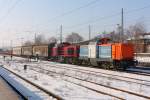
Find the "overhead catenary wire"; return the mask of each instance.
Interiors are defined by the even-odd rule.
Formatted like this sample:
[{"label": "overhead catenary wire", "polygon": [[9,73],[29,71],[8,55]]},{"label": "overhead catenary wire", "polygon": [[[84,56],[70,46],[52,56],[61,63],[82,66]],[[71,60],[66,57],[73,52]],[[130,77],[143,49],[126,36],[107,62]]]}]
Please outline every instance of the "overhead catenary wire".
[{"label": "overhead catenary wire", "polygon": [[[70,14],[71,14],[84,8],[89,7],[89,6],[94,4],[98,2],[99,1],[101,0],[93,0],[93,1],[86,3],[86,4],[79,7],[73,9],[65,12],[59,15],[58,15],[51,19],[47,21],[49,23],[53,21],[57,21],[55,20],[58,19]],[[43,26],[41,23],[40,26]]]},{"label": "overhead catenary wire", "polygon": [[[84,25],[89,25],[90,23],[94,23],[99,21],[102,20],[108,19],[113,17],[121,15],[120,14],[120,12],[112,14],[111,15],[105,16],[95,19],[91,21],[88,21],[81,23],[71,26],[65,27],[65,29],[69,29],[77,27]],[[132,10],[126,11],[124,11],[125,14],[129,14],[134,12],[142,10],[150,7],[150,5],[145,6],[140,8],[137,8]]]},{"label": "overhead catenary wire", "polygon": [[[57,21],[56,20],[65,16],[73,13],[82,9],[90,6],[100,1],[101,0],[94,0],[92,1],[87,3],[79,7],[73,9],[65,12],[57,16],[56,16],[53,18],[47,21],[49,23],[53,21]],[[43,24],[39,24],[38,27],[41,26],[43,26]],[[59,30],[57,29],[51,29],[54,31]]]},{"label": "overhead catenary wire", "polygon": [[9,15],[15,8],[20,1],[21,3],[21,0],[16,0],[14,4],[9,8],[4,16],[0,18],[0,25],[4,20],[5,22],[5,20]]},{"label": "overhead catenary wire", "polygon": [[3,0],[1,3],[2,7],[1,5],[0,14],[2,12],[5,7],[6,9],[6,5],[5,0]]},{"label": "overhead catenary wire", "polygon": [[[92,20],[77,24],[70,26],[66,26],[66,28],[64,24],[64,28],[65,30],[68,29],[66,30],[70,29],[85,25],[87,26],[88,25],[92,23],[96,23],[101,20],[105,20],[116,16],[120,16],[120,12],[118,12],[107,16],[103,16],[99,18]],[[61,18],[64,16],[68,15],[75,12],[76,11],[80,10],[81,9],[89,6],[99,1],[100,0],[95,0],[93,1],[88,3],[84,5],[74,9],[66,12],[53,18],[47,22],[56,21],[56,19]],[[127,14],[138,11],[145,9],[150,7],[150,5],[145,6],[140,8],[138,8],[128,11],[124,11],[125,14]]]},{"label": "overhead catenary wire", "polygon": [[[109,18],[116,17],[114,16],[119,16],[120,14],[120,12],[116,13],[106,16],[103,16],[99,18],[95,19],[82,23],[77,24],[72,26],[65,27],[65,25],[63,26],[64,30],[69,29],[75,28],[81,26],[86,25],[86,26],[92,23],[95,23],[101,20],[105,20]],[[91,2],[79,7],[64,13],[58,16],[57,16],[50,20],[51,21],[56,21],[53,19],[62,18],[60,17],[68,15],[79,10],[87,7],[99,1],[100,0],[95,0]],[[138,11],[145,9],[150,7],[150,5],[149,5],[139,8],[128,11],[123,12],[126,14]]]},{"label": "overhead catenary wire", "polygon": [[[105,20],[116,16],[120,16],[120,12],[119,12],[106,16],[101,17],[93,20],[82,23],[77,24],[72,26],[64,27],[65,30],[68,29],[76,28],[77,27],[85,25],[87,26],[88,25],[91,23],[96,23],[101,20]],[[126,14],[128,14],[142,10],[150,7],[150,5],[145,6],[140,8],[137,8],[132,10],[126,11],[123,12]],[[106,26],[111,26],[109,25],[103,25]],[[115,24],[114,23],[114,25],[115,25]]]}]

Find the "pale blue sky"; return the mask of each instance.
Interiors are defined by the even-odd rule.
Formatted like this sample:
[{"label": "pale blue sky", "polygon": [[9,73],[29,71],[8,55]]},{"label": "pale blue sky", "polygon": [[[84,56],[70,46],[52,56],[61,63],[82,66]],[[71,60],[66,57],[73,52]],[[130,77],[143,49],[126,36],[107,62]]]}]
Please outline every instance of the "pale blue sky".
[{"label": "pale blue sky", "polygon": [[[34,36],[34,33],[46,35],[44,36],[47,37],[54,36],[59,37],[59,28],[62,23],[63,27],[63,31],[64,37],[70,33],[73,32],[77,32],[81,34],[86,40],[88,37],[88,25],[90,24],[92,28],[92,37],[94,37],[98,32],[116,30],[114,29],[118,26],[116,24],[120,23],[121,19],[121,8],[124,8],[124,12],[125,17],[124,18],[125,28],[126,28],[130,25],[134,24],[137,22],[144,22],[147,28],[147,31],[150,31],[150,12],[149,14],[150,8],[150,0],[98,0],[94,3],[88,6],[81,9],[75,11],[69,14],[62,16],[61,15],[67,12],[77,8],[85,5],[96,0],[0,0],[0,35],[1,33],[0,42],[0,46],[5,45],[10,45],[10,40],[13,40],[13,45],[20,45],[21,40],[20,38],[24,37],[24,41],[29,40],[33,40]],[[125,12],[131,11],[133,12],[127,13]],[[18,3],[14,6],[13,6],[16,2]],[[140,10],[138,8],[144,8]],[[108,17],[111,16],[113,17]]]}]

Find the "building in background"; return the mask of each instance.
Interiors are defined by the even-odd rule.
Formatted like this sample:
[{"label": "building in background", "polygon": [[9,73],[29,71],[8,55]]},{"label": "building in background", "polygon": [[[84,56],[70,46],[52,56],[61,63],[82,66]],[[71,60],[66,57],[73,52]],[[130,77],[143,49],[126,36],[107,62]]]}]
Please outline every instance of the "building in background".
[{"label": "building in background", "polygon": [[129,44],[130,43],[133,43],[135,45],[135,49],[136,53],[150,53],[150,33],[145,33],[143,34],[137,38],[136,39],[133,37],[128,39]]}]

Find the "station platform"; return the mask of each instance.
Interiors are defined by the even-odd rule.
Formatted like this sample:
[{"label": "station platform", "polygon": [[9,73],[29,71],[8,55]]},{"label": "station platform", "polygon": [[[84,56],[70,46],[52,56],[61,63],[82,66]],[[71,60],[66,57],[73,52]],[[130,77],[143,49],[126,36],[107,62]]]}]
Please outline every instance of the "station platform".
[{"label": "station platform", "polygon": [[0,79],[0,100],[20,100],[20,96],[6,83],[2,78],[1,76]]}]

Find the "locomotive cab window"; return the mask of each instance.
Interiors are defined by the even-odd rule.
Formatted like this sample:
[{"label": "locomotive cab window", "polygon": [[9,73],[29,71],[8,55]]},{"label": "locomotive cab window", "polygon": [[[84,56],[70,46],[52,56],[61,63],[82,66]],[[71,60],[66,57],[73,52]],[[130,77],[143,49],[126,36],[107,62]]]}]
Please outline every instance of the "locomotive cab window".
[{"label": "locomotive cab window", "polygon": [[73,48],[69,48],[68,50],[68,54],[71,55],[75,54],[74,53],[74,49]]},{"label": "locomotive cab window", "polygon": [[80,47],[80,56],[88,56],[88,47]]},{"label": "locomotive cab window", "polygon": [[99,46],[99,57],[102,58],[111,58],[111,46]]}]

